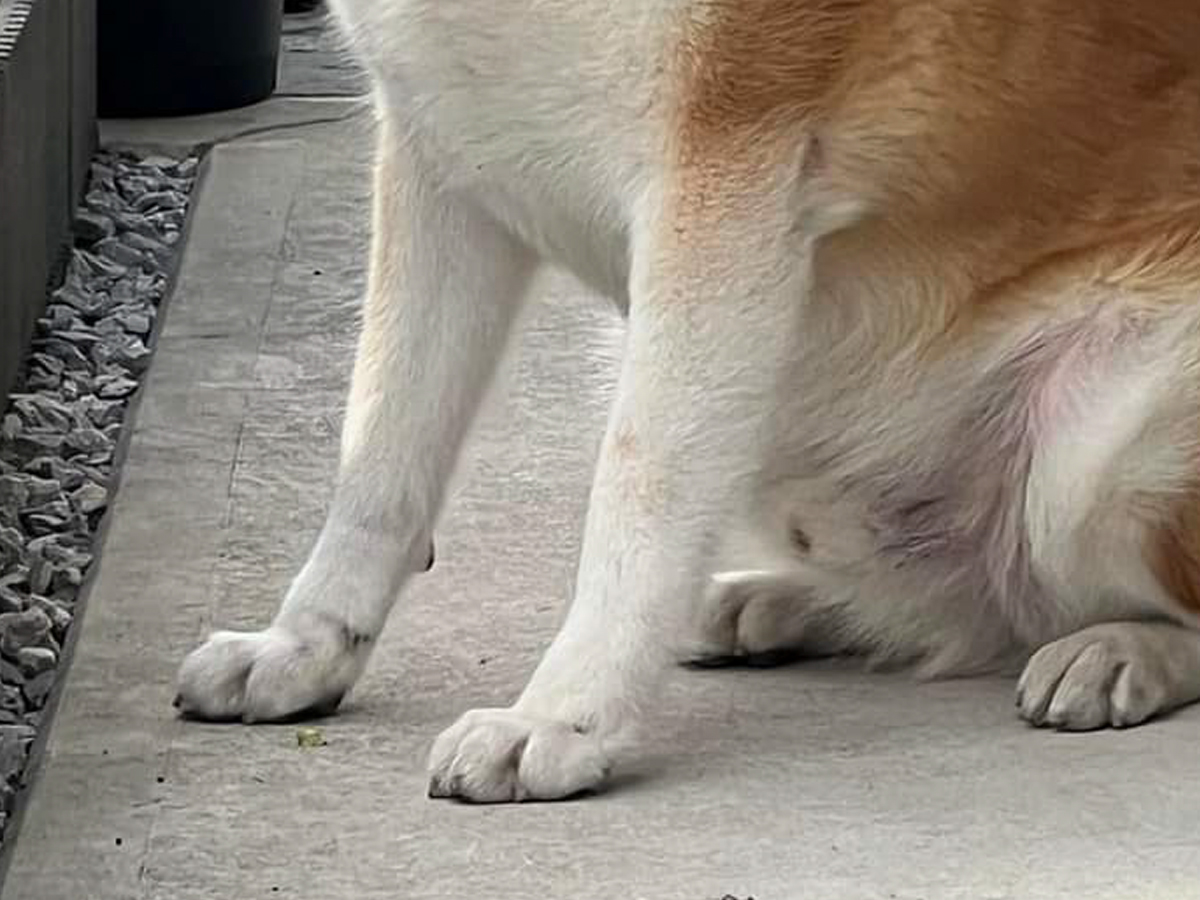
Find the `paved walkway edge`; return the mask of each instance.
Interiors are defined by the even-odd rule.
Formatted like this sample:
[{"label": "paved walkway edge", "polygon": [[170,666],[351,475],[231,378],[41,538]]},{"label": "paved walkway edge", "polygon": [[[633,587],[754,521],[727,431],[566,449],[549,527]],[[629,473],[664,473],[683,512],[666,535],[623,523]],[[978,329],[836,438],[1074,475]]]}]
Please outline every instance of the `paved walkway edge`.
[{"label": "paved walkway edge", "polygon": [[[32,785],[25,792],[13,842],[5,853],[3,900],[45,900],[52,897],[130,897],[139,895],[142,850],[148,843],[165,758],[176,723],[167,714],[174,671],[181,649],[194,639],[208,597],[203,572],[188,564],[206,556],[196,546],[169,548],[170,523],[139,522],[138,498],[147,490],[170,490],[170,485],[136,484],[138,457],[170,451],[180,433],[196,427],[196,409],[160,396],[148,410],[146,400],[172,381],[163,367],[187,352],[176,339],[187,336],[192,318],[207,311],[194,309],[190,292],[200,287],[190,273],[228,245],[230,220],[255,229],[272,257],[282,239],[286,215],[298,186],[302,148],[295,142],[217,145],[206,159],[205,172],[195,192],[185,250],[156,335],[156,358],[123,435],[118,485],[103,527],[100,556],[90,573],[81,618],[72,630],[66,674],[55,688],[51,726],[41,732]],[[237,437],[229,434],[225,440],[200,440],[195,455],[178,461],[179,479],[226,479]],[[102,791],[113,799],[102,820],[71,821],[81,792]],[[113,717],[123,717],[121,746],[95,748],[88,736],[113,731]],[[78,834],[71,861],[49,858],[46,852],[72,831]],[[162,556],[145,559],[145,529],[163,528]],[[207,511],[192,507],[189,513],[216,522],[224,513],[222,496],[215,494]],[[155,602],[185,592],[185,581],[198,602]],[[161,582],[161,590],[144,590],[147,577]],[[142,702],[130,704],[129,692],[143,693]]]}]

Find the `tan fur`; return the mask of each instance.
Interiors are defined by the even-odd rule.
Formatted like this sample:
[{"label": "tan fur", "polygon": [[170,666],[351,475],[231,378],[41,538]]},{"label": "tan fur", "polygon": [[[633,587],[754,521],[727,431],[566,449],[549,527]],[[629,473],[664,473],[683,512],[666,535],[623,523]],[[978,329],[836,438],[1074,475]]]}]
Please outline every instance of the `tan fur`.
[{"label": "tan fur", "polygon": [[736,172],[739,161],[727,157],[800,130],[820,137],[828,167],[822,177],[872,204],[871,237],[899,242],[917,274],[948,281],[948,264],[967,276],[945,303],[961,305],[996,295],[996,287],[1063,256],[1092,251],[1149,223],[1200,217],[1200,6],[1176,0],[1132,4],[1119,0],[1015,0],[916,2],[909,0],[753,0],[704,4],[712,16],[683,47],[686,61],[680,134],[685,166],[696,159]]},{"label": "tan fur", "polygon": [[[760,174],[759,159],[775,160],[803,140],[820,142],[817,168],[802,173],[866,204],[863,220],[824,242],[818,271],[830,281],[886,282],[891,290],[854,292],[921,304],[865,309],[884,345],[924,347],[912,360],[947,355],[1049,302],[1072,303],[1082,283],[1118,285],[1151,305],[1200,302],[1200,7],[1183,1],[1071,0],[809,0],[732,0],[704,5],[708,15],[682,47],[680,162],[692,200],[715,180],[736,197]],[[1181,604],[1200,612],[1200,497],[1191,492],[1162,511],[1169,524],[1152,529],[1156,570]]]}]

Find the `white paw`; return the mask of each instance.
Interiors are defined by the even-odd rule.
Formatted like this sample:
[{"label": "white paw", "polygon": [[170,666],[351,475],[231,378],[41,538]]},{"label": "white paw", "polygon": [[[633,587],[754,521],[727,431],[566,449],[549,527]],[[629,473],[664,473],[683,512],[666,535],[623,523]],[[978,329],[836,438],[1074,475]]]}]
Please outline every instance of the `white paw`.
[{"label": "white paw", "polygon": [[731,571],[719,573],[713,577],[703,602],[697,629],[697,644],[687,649],[686,655],[697,666],[716,666],[742,662],[752,665],[772,665],[790,661],[805,655],[825,655],[827,641],[804,598],[803,589],[789,583],[777,573],[766,571]]},{"label": "white paw", "polygon": [[1147,650],[1146,644],[1136,639],[1137,632],[1123,635],[1120,624],[1087,629],[1044,646],[1029,660],[1018,683],[1017,704],[1021,717],[1032,724],[1074,731],[1137,725],[1168,707],[1170,692],[1169,674]]},{"label": "white paw", "polygon": [[598,738],[566,723],[526,716],[509,709],[484,709],[469,711],[437,738],[430,756],[429,797],[453,797],[472,802],[485,803],[562,799],[600,787],[608,776],[610,764]]},{"label": "white paw", "polygon": [[217,632],[185,659],[178,675],[175,705],[185,715],[209,720],[276,721],[306,715],[332,714],[365,665],[365,642],[331,627],[330,634],[302,637],[277,625],[260,632]]}]

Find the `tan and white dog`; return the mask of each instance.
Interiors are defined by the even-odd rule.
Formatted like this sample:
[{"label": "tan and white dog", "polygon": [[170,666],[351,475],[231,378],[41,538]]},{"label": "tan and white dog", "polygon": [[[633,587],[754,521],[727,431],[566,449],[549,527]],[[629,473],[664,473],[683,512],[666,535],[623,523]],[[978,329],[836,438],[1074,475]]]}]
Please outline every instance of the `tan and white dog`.
[{"label": "tan and white dog", "polygon": [[1031,723],[1066,729],[1129,726],[1200,697],[1200,2],[1173,0],[331,0],[373,76],[380,125],[370,281],[332,512],[271,627],[256,633],[216,633],[182,665],[178,704],[191,716],[264,721],[334,707],[356,681],[404,581],[426,567],[447,478],[537,265],[558,263],[613,299],[629,316],[627,347],[591,497],[574,601],[564,625],[515,706],[468,712],[433,745],[430,793],[484,802],[563,797],[600,785],[674,659],[801,651],[860,653],[914,664],[930,674],[975,670],[1032,651],[1017,691],[1020,714]]}]

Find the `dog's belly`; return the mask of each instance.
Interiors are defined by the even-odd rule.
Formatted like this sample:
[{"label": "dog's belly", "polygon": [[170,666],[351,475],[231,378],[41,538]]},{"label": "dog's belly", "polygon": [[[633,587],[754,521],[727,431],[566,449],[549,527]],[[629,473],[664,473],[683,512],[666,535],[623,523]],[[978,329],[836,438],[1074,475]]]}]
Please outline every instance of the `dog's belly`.
[{"label": "dog's belly", "polygon": [[1098,621],[1175,614],[1175,606],[1144,562],[1147,498],[1191,465],[1184,441],[1153,440],[1153,425],[1174,400],[1163,376],[1188,351],[1178,320],[1114,307],[1048,320],[1043,316],[1016,317],[1006,333],[977,348],[966,347],[904,374],[881,352],[867,371],[853,369],[856,356],[833,341],[807,352],[796,368],[804,388],[781,405],[779,447],[753,505],[748,532],[731,535],[727,568],[773,575],[816,611],[837,610],[851,644],[903,657],[925,657],[931,671],[956,671],[987,663],[1011,647],[1036,646]]}]

